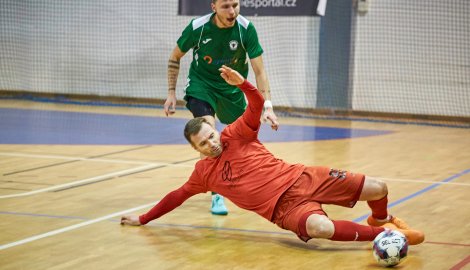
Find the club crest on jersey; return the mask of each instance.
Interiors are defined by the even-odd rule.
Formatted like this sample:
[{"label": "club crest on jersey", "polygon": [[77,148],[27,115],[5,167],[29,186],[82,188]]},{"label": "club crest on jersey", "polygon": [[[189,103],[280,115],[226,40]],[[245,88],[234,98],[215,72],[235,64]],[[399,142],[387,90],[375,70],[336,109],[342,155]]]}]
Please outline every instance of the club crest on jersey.
[{"label": "club crest on jersey", "polygon": [[232,51],[235,51],[238,47],[238,41],[234,40],[233,40],[229,42],[229,46]]}]

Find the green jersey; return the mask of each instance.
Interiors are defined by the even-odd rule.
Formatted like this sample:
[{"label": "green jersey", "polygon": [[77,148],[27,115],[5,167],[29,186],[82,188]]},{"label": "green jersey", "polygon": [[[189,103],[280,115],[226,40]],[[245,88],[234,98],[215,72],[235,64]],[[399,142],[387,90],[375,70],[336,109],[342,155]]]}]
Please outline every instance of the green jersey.
[{"label": "green jersey", "polygon": [[[220,75],[219,68],[223,65],[229,66],[237,71],[246,78],[248,74],[248,60],[259,56],[263,53],[263,49],[259,43],[257,33],[253,24],[243,16],[238,15],[234,26],[229,28],[218,28],[213,21],[214,13],[192,20],[184,30],[177,42],[178,46],[182,52],[187,52],[192,49],[193,58],[189,72],[185,99],[190,96],[203,100],[211,104],[220,120],[224,123],[230,123],[237,119],[243,112],[246,105],[242,92],[236,87],[229,85],[225,81]],[[234,103],[235,108],[229,103]]]}]

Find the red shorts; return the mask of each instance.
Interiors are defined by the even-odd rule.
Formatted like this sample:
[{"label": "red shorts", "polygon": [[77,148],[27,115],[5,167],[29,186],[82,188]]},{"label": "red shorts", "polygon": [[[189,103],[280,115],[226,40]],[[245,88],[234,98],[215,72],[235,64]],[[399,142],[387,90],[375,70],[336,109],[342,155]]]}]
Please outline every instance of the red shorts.
[{"label": "red shorts", "polygon": [[305,220],[310,214],[315,213],[326,215],[322,208],[322,204],[332,204],[351,208],[355,205],[359,198],[364,184],[365,176],[362,174],[357,174],[339,170],[331,169],[327,167],[307,167],[298,179],[279,199],[276,205],[273,216],[272,221],[280,227],[291,231],[297,234],[302,240],[307,241],[311,238],[306,234],[305,227]]}]

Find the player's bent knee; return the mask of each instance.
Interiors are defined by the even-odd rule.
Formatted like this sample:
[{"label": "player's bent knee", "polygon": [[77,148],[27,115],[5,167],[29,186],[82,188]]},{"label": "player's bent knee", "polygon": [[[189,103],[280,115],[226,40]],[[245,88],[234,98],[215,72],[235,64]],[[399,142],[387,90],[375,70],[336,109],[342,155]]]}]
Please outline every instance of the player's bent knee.
[{"label": "player's bent knee", "polygon": [[313,238],[324,238],[328,239],[332,237],[334,233],[334,226],[332,222],[327,216],[323,215],[316,214],[312,214],[307,218],[306,227],[308,235]]},{"label": "player's bent knee", "polygon": [[388,193],[388,187],[386,183],[382,181],[378,181],[380,186],[381,191],[380,195],[382,195],[382,197],[386,196]]},{"label": "player's bent knee", "polygon": [[388,188],[386,183],[380,180],[374,178],[366,177],[361,195],[359,200],[368,200],[366,201],[374,200],[378,200],[384,197],[388,194]]},{"label": "player's bent knee", "polygon": [[374,182],[375,188],[375,196],[379,198],[378,199],[385,197],[388,193],[388,188],[386,183],[380,180],[376,179],[374,179],[375,183]]}]

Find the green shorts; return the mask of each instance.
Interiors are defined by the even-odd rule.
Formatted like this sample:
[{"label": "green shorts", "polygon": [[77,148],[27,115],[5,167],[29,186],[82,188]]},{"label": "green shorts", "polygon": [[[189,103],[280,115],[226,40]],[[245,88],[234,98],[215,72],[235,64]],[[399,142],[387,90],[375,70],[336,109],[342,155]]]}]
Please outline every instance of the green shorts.
[{"label": "green shorts", "polygon": [[[189,96],[205,101],[211,105],[214,110],[217,117],[223,124],[231,124],[244,113],[246,106],[246,101],[243,92],[237,87],[224,88],[223,90],[217,89],[201,81],[191,80],[188,84],[185,90],[186,93],[184,98],[187,102]],[[185,106],[189,109],[188,105]]]}]

